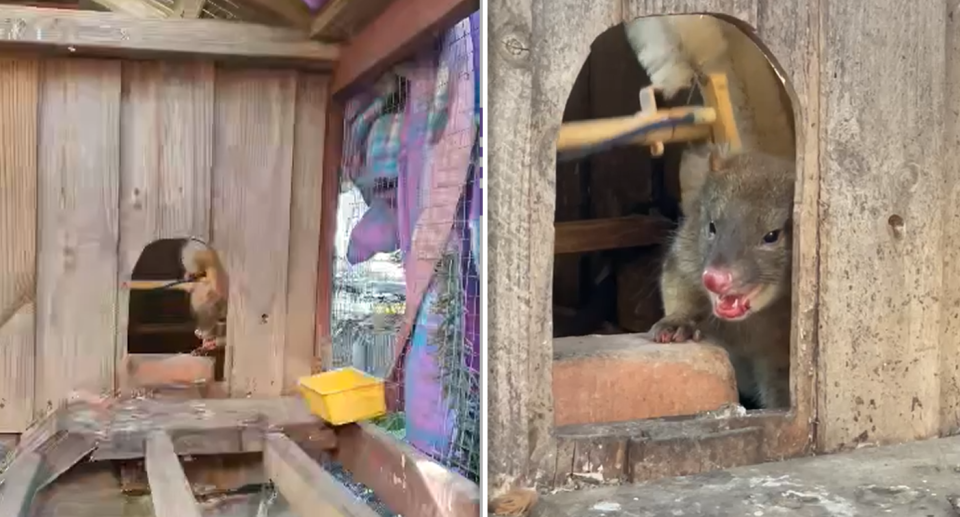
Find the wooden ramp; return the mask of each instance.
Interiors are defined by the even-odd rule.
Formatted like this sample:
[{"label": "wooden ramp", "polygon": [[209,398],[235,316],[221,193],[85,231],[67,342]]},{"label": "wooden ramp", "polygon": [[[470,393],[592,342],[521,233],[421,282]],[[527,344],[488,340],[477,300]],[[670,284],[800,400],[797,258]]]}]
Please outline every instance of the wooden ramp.
[{"label": "wooden ramp", "polygon": [[430,517],[472,517],[480,515],[479,488],[472,482],[448,470],[373,425],[355,424],[330,428],[309,413],[300,398],[267,399],[204,399],[173,401],[142,399],[118,401],[107,407],[77,402],[59,411],[24,434],[13,461],[0,475],[0,517],[28,517],[37,494],[74,466],[85,461],[118,463],[129,478],[136,477],[136,465],[142,465],[145,491],[150,493],[155,517],[198,517],[202,514],[192,485],[188,480],[181,457],[222,457],[259,455],[258,467],[263,482],[273,483],[297,517],[359,516],[374,517],[378,515],[321,465],[319,458],[338,462],[358,482],[368,487],[394,514]]}]

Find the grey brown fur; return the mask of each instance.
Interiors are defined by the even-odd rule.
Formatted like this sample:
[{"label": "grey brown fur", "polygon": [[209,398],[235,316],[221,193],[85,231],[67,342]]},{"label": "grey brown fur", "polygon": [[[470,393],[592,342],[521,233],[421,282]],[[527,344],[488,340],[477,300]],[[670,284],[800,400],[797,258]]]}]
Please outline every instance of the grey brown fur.
[{"label": "grey brown fur", "polygon": [[[724,347],[728,352],[736,371],[738,387],[742,394],[756,399],[763,408],[788,407],[790,403],[789,385],[791,301],[792,212],[794,195],[795,167],[793,161],[751,152],[730,158],[719,171],[710,172],[693,202],[685,205],[691,208],[674,238],[665,261],[661,279],[661,288],[666,316],[653,326],[652,333],[658,341],[681,341],[702,336]],[[762,289],[752,300],[751,311],[745,318],[735,321],[721,319],[714,315],[712,302],[702,282],[703,271],[711,265],[726,267],[732,271],[735,285],[741,288],[758,286]],[[764,235],[779,229],[779,240],[772,244],[763,242]],[[708,228],[712,220],[716,230],[711,239]]]}]

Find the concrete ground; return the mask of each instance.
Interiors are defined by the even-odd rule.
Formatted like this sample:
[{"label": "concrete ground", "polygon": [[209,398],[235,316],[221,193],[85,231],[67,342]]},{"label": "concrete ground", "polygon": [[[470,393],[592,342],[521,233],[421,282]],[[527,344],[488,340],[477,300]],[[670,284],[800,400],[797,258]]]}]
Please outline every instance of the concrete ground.
[{"label": "concrete ground", "polygon": [[672,516],[747,517],[751,516],[844,517],[960,517],[960,512],[953,509],[950,501],[960,496],[960,436],[903,445],[869,448],[847,453],[800,459],[634,485],[590,489],[542,496],[532,514],[537,517],[651,517]]}]

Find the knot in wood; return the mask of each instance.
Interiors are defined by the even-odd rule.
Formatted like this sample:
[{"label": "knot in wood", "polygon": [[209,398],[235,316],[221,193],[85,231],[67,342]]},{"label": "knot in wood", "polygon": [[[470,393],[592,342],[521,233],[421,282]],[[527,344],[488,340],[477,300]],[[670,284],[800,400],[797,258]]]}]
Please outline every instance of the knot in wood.
[{"label": "knot in wood", "polygon": [[529,43],[526,37],[514,31],[509,31],[501,40],[501,42],[505,57],[509,60],[515,62],[521,62],[525,61],[529,58],[530,52]]}]

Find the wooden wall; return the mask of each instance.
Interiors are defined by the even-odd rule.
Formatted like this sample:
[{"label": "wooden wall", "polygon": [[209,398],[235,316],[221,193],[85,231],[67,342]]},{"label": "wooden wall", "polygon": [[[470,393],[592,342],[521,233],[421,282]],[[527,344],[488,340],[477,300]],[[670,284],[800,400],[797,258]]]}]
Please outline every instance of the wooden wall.
[{"label": "wooden wall", "polygon": [[107,391],[116,388],[118,366],[126,350],[127,294],[119,286],[129,276],[142,248],[154,239],[192,235],[208,239],[224,259],[231,278],[227,380],[232,396],[275,395],[293,388],[296,377],[309,373],[314,349],[321,174],[328,78],[294,71],[219,68],[207,62],[146,62],[82,59],[36,59],[0,56],[0,219],[0,432],[16,432],[58,405],[71,390]]},{"label": "wooden wall", "polygon": [[[960,85],[957,0],[936,0],[920,4],[881,0],[864,4],[810,0],[635,0],[586,3],[578,1],[494,0],[491,7],[489,202],[490,304],[489,458],[491,495],[515,484],[536,482],[539,467],[560,457],[552,438],[550,306],[555,186],[555,139],[567,98],[594,38],[612,25],[644,15],[680,13],[722,13],[746,23],[768,47],[791,86],[798,129],[794,313],[792,377],[795,407],[775,434],[766,434],[755,461],[815,451],[830,452],[857,446],[913,440],[960,431],[960,294],[956,287],[960,262],[960,141],[958,137]],[[757,416],[754,422],[767,433],[775,419]]]}]

